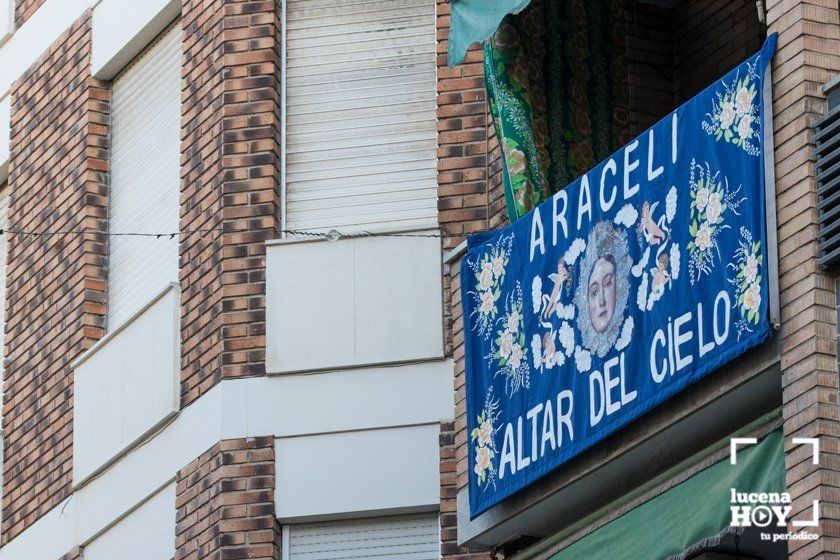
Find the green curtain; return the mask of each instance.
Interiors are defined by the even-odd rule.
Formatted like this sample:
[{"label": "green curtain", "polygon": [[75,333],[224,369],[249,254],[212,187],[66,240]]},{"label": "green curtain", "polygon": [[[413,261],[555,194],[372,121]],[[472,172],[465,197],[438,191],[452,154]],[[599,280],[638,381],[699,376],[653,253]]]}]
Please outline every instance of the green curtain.
[{"label": "green curtain", "polygon": [[490,110],[503,153],[503,176],[508,214],[511,222],[526,214],[531,208],[587,171],[629,140],[628,84],[624,53],[624,6],[620,0],[534,0],[522,13],[506,17],[495,34],[485,45],[485,74]]},{"label": "green curtain", "polygon": [[678,555],[690,547],[714,538],[729,528],[731,519],[730,504],[730,488],[743,492],[785,492],[785,467],[782,432],[777,430],[768,435],[758,444],[739,450],[737,465],[730,465],[728,457],[699,472],[681,483],[586,536],[554,555],[551,560],[607,559],[612,560],[663,560],[673,555]]}]

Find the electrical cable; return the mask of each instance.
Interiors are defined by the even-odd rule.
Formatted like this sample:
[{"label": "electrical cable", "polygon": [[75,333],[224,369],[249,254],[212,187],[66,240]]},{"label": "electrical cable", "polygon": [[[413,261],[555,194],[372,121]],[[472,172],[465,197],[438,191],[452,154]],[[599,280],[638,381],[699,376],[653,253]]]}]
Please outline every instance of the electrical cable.
[{"label": "electrical cable", "polygon": [[[157,233],[143,232],[106,232],[94,230],[65,230],[51,231],[21,230],[6,228],[0,228],[0,235],[13,235],[37,238],[78,235],[91,235],[113,237],[142,237],[173,240],[176,236],[181,237],[218,232],[222,234],[241,233],[250,233],[270,230],[242,229],[212,228]],[[391,232],[378,232],[362,231],[350,233],[342,233],[334,229],[325,232],[321,231],[287,230],[271,230],[283,234],[295,236],[322,238],[332,241],[345,239],[376,237],[446,238],[463,237],[467,234],[431,233]],[[472,233],[482,233],[489,230],[484,229]]]}]

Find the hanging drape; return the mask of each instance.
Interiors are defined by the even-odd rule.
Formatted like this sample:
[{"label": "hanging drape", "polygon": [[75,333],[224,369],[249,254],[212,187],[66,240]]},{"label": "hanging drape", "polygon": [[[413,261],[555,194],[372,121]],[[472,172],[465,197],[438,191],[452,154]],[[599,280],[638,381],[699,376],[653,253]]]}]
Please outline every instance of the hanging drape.
[{"label": "hanging drape", "polygon": [[472,44],[489,39],[499,26],[503,18],[508,14],[518,13],[528,5],[531,0],[450,0],[450,26],[448,38],[448,66],[453,67],[462,62],[468,49]]},{"label": "hanging drape", "polygon": [[485,44],[485,74],[489,105],[503,153],[502,171],[508,214],[511,223],[525,214],[534,206],[578,177],[629,140],[628,84],[624,53],[624,6],[621,0],[535,0],[519,14],[506,16],[496,32]]}]

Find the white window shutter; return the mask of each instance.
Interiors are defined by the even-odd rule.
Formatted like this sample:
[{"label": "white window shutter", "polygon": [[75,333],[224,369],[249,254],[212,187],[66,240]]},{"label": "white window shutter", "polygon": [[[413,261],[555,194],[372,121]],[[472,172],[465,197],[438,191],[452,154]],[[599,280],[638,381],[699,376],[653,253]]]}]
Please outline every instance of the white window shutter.
[{"label": "white window shutter", "polygon": [[438,560],[440,556],[439,524],[438,515],[434,513],[413,515],[381,517],[353,520],[293,525],[289,526],[289,542],[288,560],[323,560],[383,558],[405,560]]},{"label": "white window shutter", "polygon": [[436,135],[436,58],[435,3],[427,0],[287,0],[286,91],[286,225],[287,229],[356,231],[437,228]]},{"label": "white window shutter", "polygon": [[[111,233],[171,233],[179,230],[180,159],[181,29],[175,24],[113,82],[111,105],[110,188],[109,228]],[[171,239],[166,235],[160,238],[148,237],[111,236],[109,242],[108,295],[108,330],[112,331],[144,307],[170,283],[178,280],[178,236]]]}]

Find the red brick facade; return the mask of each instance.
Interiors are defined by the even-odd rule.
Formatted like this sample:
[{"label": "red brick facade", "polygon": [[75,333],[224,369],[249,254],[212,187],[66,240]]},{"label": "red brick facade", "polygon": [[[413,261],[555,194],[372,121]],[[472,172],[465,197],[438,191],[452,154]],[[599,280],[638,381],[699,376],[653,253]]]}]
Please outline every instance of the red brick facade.
[{"label": "red brick facade", "polygon": [[[816,541],[791,541],[788,546],[793,560],[836,558],[840,553],[840,427],[840,379],[837,372],[835,296],[834,280],[818,268],[818,234],[813,121],[825,112],[827,106],[820,87],[840,72],[840,5],[836,2],[772,0],[767,3],[769,31],[779,32],[779,45],[773,66],[773,83],[778,231],[780,274],[782,373],[785,431],[789,451],[786,455],[787,483],[792,499],[792,517],[810,507],[814,499],[821,500],[821,525],[812,531],[822,536]],[[819,437],[821,446],[820,465],[813,465],[806,446],[792,447],[791,437]]]},{"label": "red brick facade", "polygon": [[464,560],[500,560],[504,557],[497,554],[495,558],[485,552],[473,552],[466,548],[457,546],[457,527],[456,502],[458,486],[457,481],[456,466],[455,426],[454,422],[443,422],[441,426],[440,443],[440,477],[441,481],[440,512],[441,558]]},{"label": "red brick facade", "polygon": [[248,439],[225,440],[214,446],[180,471],[177,476],[176,560],[227,559],[280,560],[280,526],[274,515],[274,487],[275,483],[274,442],[272,437]]},{"label": "red brick facade", "polygon": [[186,89],[182,98],[182,141],[181,230],[225,230],[184,236],[181,243],[182,337],[182,406],[189,404],[223,378],[257,375],[265,373],[265,240],[278,237],[279,198],[280,14],[279,0],[205,2],[186,0],[183,5],[184,63],[182,74]]},{"label": "red brick facade", "polygon": [[[39,236],[9,235],[8,256],[3,422],[5,440],[3,510],[3,543],[9,540],[71,494],[72,452],[72,361],[102,336],[105,311],[105,258],[108,241],[100,234]],[[9,229],[43,231],[87,230],[107,232],[107,149],[108,89],[90,77],[90,16],[84,15],[12,86],[12,102]]]},{"label": "red brick facade", "polygon": [[15,0],[14,19],[16,29],[17,28],[23,25],[27,19],[32,16],[35,12],[46,0]]},{"label": "red brick facade", "polygon": [[75,547],[73,550],[62,556],[59,560],[83,560],[83,549],[80,547]]}]

